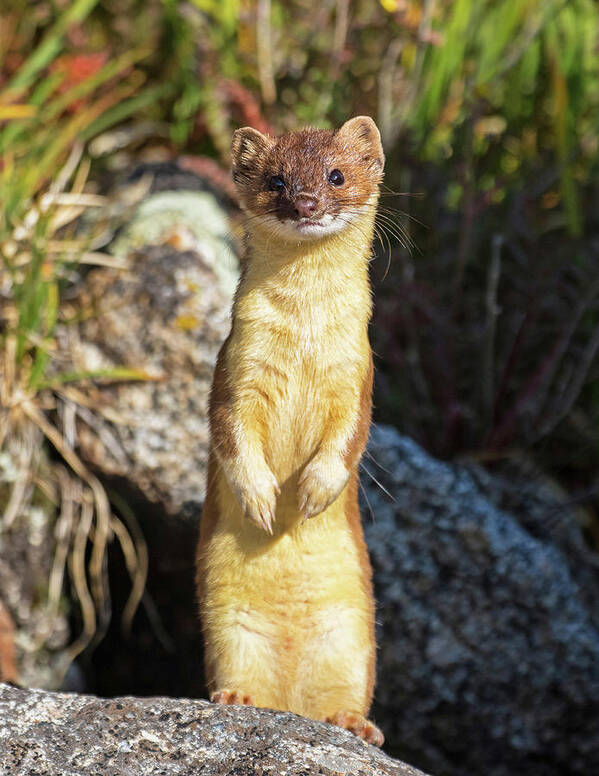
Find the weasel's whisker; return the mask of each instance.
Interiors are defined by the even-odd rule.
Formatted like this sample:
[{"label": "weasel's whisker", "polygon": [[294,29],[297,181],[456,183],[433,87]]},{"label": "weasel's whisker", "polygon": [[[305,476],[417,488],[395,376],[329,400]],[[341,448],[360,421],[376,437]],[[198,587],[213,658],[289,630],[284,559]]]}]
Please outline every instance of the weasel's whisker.
[{"label": "weasel's whisker", "polygon": [[364,470],[371,478],[380,489],[394,502],[396,502],[396,499],[364,465],[362,462],[361,466]]},{"label": "weasel's whisker", "polygon": [[[376,466],[386,473],[391,476],[391,471],[385,467],[376,460],[370,451],[366,448],[363,454],[368,457]],[[372,424],[375,425],[377,424]]]},{"label": "weasel's whisker", "polygon": [[407,230],[398,222],[393,219],[385,213],[378,213],[377,217],[397,238],[404,247],[411,252],[415,250],[419,252],[419,248]]},{"label": "weasel's whisker", "polygon": [[399,216],[407,219],[419,225],[426,229],[430,228],[424,223],[413,215],[401,209],[385,207],[384,205],[379,205],[378,212],[385,213],[393,217]]},{"label": "weasel's whisker", "polygon": [[368,507],[373,523],[376,523],[376,518],[370,502],[368,498],[367,492],[364,486],[359,479],[359,485],[363,495]]}]

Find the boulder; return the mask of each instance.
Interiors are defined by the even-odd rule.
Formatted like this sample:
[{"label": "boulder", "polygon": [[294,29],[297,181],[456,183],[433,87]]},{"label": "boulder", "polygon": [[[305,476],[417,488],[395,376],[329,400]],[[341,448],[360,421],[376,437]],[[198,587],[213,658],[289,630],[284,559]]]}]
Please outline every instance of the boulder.
[{"label": "boulder", "polygon": [[364,489],[363,518],[373,566],[378,607],[378,685],[374,715],[386,735],[389,751],[438,774],[484,773],[488,776],[558,775],[599,773],[599,586],[596,562],[584,545],[574,512],[541,480],[524,482],[488,474],[478,467],[440,462],[391,427],[373,427],[362,478]]},{"label": "boulder", "polygon": [[[108,246],[117,266],[110,260],[80,276],[75,297],[82,312],[80,326],[62,326],[59,332],[62,368],[78,373],[117,375],[119,370],[129,370],[143,379],[102,380],[86,385],[85,395],[67,385],[64,390],[76,420],[75,446],[84,463],[101,478],[116,509],[147,545],[149,566],[147,589],[129,638],[124,642],[119,618],[132,585],[115,542],[111,548],[108,568],[114,615],[104,640],[81,660],[90,688],[109,694],[132,692],[202,695],[204,691],[202,653],[194,589],[194,549],[205,488],[209,436],[207,415],[208,399],[217,352],[230,327],[230,306],[240,267],[228,215],[231,204],[218,196],[200,177],[170,164],[145,165],[131,176],[129,184],[135,191],[147,179],[146,193]],[[116,187],[125,201],[128,188]],[[148,658],[140,662],[139,653],[148,650]]]},{"label": "boulder", "polygon": [[[80,324],[60,324],[56,331],[59,348],[52,368],[61,390],[61,399],[48,417],[88,466],[100,475],[114,502],[121,505],[126,525],[141,525],[150,545],[151,577],[143,603],[147,630],[140,641],[160,635],[160,654],[172,668],[181,644],[186,644],[201,667],[201,653],[191,578],[193,560],[186,552],[193,546],[204,490],[208,440],[207,403],[216,353],[229,328],[229,309],[238,274],[238,262],[228,216],[232,203],[201,177],[172,163],[141,165],[127,180],[118,182],[101,212],[84,214],[82,228],[88,228],[87,219],[99,218],[105,227],[111,255],[95,253],[102,266],[90,269],[83,264],[70,272],[65,301]],[[71,509],[58,507],[65,492],[73,496],[68,471],[56,461],[36,426],[7,435],[0,451],[0,678],[36,687],[82,689],[83,677],[74,663],[65,677],[72,655],[69,645],[81,629],[78,601],[70,601],[64,581],[70,574]],[[115,541],[111,551],[111,580],[117,613],[109,626],[121,637],[119,616],[132,585]],[[182,672],[179,690],[199,693],[203,685],[200,667],[190,688],[189,671]],[[61,384],[62,374],[97,374],[99,380]],[[79,661],[89,678],[89,652]],[[163,570],[171,588],[163,589]],[[177,631],[176,643],[166,632]],[[178,518],[166,524],[165,514]]]},{"label": "boulder", "polygon": [[64,326],[60,328],[61,357],[74,372],[115,374],[115,369],[129,369],[141,376],[141,380],[125,380],[96,392],[94,412],[79,405],[78,448],[84,459],[101,473],[124,478],[150,501],[171,514],[195,513],[203,502],[208,444],[207,404],[216,354],[230,327],[230,307],[238,275],[238,262],[231,242],[226,212],[210,192],[188,191],[157,191],[141,201],[134,216],[109,247],[120,260],[123,268],[110,266],[96,268],[86,274],[78,289],[78,306],[89,311],[79,327]]},{"label": "boulder", "polygon": [[0,684],[0,773],[12,776],[89,776],[159,775],[164,776],[271,776],[425,776],[420,771],[395,760],[343,730],[286,713],[248,707],[222,706],[187,699],[118,697],[109,700],[91,696],[26,690]]}]

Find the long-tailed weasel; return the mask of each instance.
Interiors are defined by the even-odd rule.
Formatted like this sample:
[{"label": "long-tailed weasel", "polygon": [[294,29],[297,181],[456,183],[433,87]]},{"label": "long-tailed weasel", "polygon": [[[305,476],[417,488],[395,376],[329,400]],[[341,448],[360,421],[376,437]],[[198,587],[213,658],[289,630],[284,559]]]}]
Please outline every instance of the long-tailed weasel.
[{"label": "long-tailed weasel", "polygon": [[273,138],[246,127],[235,132],[232,145],[233,176],[246,218],[247,250],[233,306],[231,332],[218,355],[210,401],[211,454],[198,551],[198,590],[205,643],[206,675],[213,702],[244,703],[290,711],[343,726],[371,743],[383,744],[383,733],[366,718],[372,700],[375,672],[374,605],[370,567],[358,510],[358,464],[367,440],[371,412],[372,356],[367,333],[372,303],[368,272],[379,186],[383,176],[384,156],[377,128],[370,117],[356,117],[336,131],[304,130]]}]

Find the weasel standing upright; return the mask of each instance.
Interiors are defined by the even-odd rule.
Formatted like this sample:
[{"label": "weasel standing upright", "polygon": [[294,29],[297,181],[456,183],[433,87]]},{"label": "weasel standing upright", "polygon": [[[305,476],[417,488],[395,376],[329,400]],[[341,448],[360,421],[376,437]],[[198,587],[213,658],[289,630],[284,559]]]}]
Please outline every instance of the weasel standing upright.
[{"label": "weasel standing upright", "polygon": [[242,703],[285,710],[341,725],[372,743],[383,744],[382,732],[366,718],[372,699],[375,674],[374,605],[370,567],[358,510],[358,464],[367,440],[371,412],[372,356],[368,337],[371,303],[368,267],[384,159],[379,133],[371,118],[357,116],[336,131],[304,130],[273,138],[246,127],[235,132],[232,145],[233,176],[246,218],[247,249],[233,306],[231,331],[218,356],[210,402],[211,453],[198,550],[198,592],[205,645],[206,675],[213,702]]}]

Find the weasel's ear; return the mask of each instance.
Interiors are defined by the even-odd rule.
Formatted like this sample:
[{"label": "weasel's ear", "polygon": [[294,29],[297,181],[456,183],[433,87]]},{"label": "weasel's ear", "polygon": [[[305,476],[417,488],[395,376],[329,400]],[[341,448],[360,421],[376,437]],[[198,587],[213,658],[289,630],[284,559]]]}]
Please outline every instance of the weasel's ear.
[{"label": "weasel's ear", "polygon": [[372,162],[382,170],[384,166],[385,159],[379,131],[373,119],[367,116],[359,116],[349,120],[342,125],[337,134],[352,148],[362,153]]},{"label": "weasel's ear", "polygon": [[271,138],[250,127],[245,127],[235,131],[232,138],[231,153],[234,180],[251,172],[255,168],[258,157],[263,154],[269,149],[273,142]]}]

